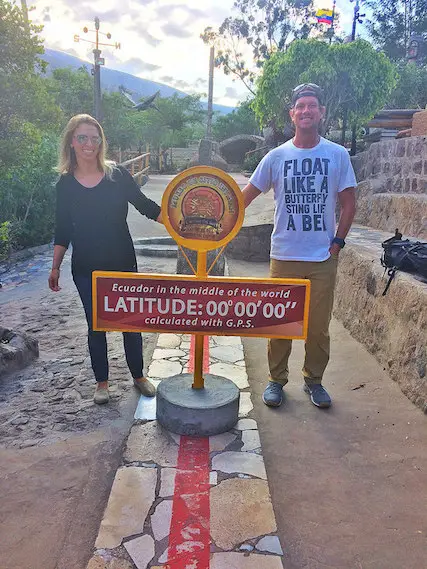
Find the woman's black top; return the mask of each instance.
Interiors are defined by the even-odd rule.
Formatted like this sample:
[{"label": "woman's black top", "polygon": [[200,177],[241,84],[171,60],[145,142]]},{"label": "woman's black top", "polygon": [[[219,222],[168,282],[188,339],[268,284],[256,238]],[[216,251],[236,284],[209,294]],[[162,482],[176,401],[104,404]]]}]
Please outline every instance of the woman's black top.
[{"label": "woman's black top", "polygon": [[141,213],[154,220],[158,217],[160,210],[159,206],[144,195],[128,171],[123,167],[115,166],[111,180],[104,177],[98,185],[92,188],[87,188],[81,185],[72,174],[62,175],[56,185],[57,196],[56,211],[56,226],[54,244],[68,248],[70,241],[73,247],[72,258],[72,273],[79,275],[89,275],[95,270],[120,271],[137,271],[135,252],[127,223],[128,203],[132,204]]}]

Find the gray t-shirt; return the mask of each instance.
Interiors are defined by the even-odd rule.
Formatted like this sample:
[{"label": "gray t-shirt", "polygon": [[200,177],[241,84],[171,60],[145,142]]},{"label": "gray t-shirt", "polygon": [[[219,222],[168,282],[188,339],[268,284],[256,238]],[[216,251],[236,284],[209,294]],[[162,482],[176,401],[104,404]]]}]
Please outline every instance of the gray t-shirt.
[{"label": "gray t-shirt", "polygon": [[273,188],[275,204],[274,227],[271,242],[271,257],[280,260],[323,261],[330,257],[329,248],[335,235],[336,225],[335,207],[338,193],[357,184],[355,176],[347,150],[341,146],[322,138],[314,148],[302,149],[295,146],[291,140],[272,150],[263,158],[250,178],[250,182],[264,194]]}]

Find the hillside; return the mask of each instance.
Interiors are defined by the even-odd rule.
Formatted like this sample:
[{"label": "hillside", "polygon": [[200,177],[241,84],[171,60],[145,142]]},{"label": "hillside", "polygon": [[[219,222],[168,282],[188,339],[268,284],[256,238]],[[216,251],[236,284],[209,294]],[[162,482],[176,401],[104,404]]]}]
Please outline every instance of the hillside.
[{"label": "hillside", "polygon": [[[186,96],[186,93],[173,88],[167,85],[138,77],[130,74],[105,67],[102,67],[101,74],[101,85],[103,90],[112,91],[117,91],[120,84],[130,91],[134,99],[139,100],[140,98],[150,96],[160,89],[160,96],[165,97],[169,97],[175,94],[181,97]],[[90,71],[92,64],[89,62],[64,52],[45,48],[45,54],[41,57],[49,64],[48,71],[58,68],[70,67],[74,69],[84,66]],[[233,107],[213,104],[214,111],[227,114],[233,111]],[[207,102],[202,102],[203,106],[207,109]]]}]

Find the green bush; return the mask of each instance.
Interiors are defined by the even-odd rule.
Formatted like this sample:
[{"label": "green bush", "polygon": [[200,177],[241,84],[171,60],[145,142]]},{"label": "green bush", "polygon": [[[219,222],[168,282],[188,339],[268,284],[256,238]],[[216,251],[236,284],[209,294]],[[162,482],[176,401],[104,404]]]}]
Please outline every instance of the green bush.
[{"label": "green bush", "polygon": [[57,137],[53,135],[40,133],[33,125],[26,124],[21,127],[21,138],[20,151],[12,165],[1,164],[0,169],[0,227],[2,227],[1,254],[5,256],[15,249],[20,249],[49,242],[52,237],[54,225],[55,192],[53,185],[58,176],[54,171],[57,153]]},{"label": "green bush", "polygon": [[11,233],[10,228],[11,224],[9,220],[0,224],[0,262],[6,259],[9,257],[12,246],[11,241]]}]

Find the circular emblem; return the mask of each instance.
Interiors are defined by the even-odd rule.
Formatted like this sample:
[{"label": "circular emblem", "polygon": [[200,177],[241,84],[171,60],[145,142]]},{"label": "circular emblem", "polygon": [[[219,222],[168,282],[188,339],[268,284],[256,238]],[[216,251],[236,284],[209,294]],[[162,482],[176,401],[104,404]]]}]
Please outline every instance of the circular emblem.
[{"label": "circular emblem", "polygon": [[224,214],[225,209],[223,200],[220,194],[211,188],[207,187],[195,188],[189,191],[182,200],[182,208],[181,233],[185,235],[195,234],[197,239],[197,235],[204,234],[210,237],[215,238],[221,231],[221,220]]},{"label": "circular emblem", "polygon": [[243,198],[239,187],[233,178],[219,169],[203,166],[187,169],[174,178],[168,186],[162,200],[162,216],[166,227],[171,235],[179,244],[191,249],[200,250],[208,250],[220,247],[227,243],[236,235],[242,224],[244,215]]}]

